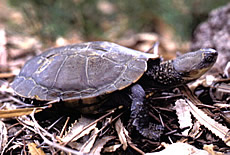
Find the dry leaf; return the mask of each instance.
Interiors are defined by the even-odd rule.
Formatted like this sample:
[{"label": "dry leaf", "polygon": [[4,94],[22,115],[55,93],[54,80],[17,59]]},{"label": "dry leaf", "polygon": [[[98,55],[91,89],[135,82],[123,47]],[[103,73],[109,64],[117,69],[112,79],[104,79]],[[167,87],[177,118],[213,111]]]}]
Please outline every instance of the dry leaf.
[{"label": "dry leaf", "polygon": [[205,151],[209,152],[210,155],[223,155],[225,154],[220,152],[214,151],[214,145],[212,144],[209,145],[204,145],[203,148]]},{"label": "dry leaf", "polygon": [[[107,142],[111,140],[117,138],[113,136],[108,136],[106,137],[102,137],[101,139],[97,140],[95,144],[90,153],[90,154],[95,155],[96,155],[100,154],[103,147]],[[116,149],[113,151],[114,152]],[[121,144],[120,145],[121,147]]]},{"label": "dry leaf", "polygon": [[29,143],[28,145],[29,153],[32,155],[45,155],[45,154],[41,148],[37,148],[37,145],[34,143]]},{"label": "dry leaf", "polygon": [[225,95],[229,95],[230,93],[230,84],[226,83],[218,83],[220,84],[216,84],[215,87],[216,91],[214,92],[213,93],[214,97],[219,100],[222,100]]},{"label": "dry leaf", "polygon": [[168,155],[172,154],[179,155],[209,155],[209,153],[207,151],[198,149],[193,146],[186,143],[177,142],[179,143],[174,143],[170,145],[169,145],[163,150],[159,152],[150,153],[146,153],[146,155]]},{"label": "dry leaf", "polygon": [[185,100],[181,99],[180,99],[175,102],[175,106],[174,109],[176,110],[176,114],[177,114],[180,126],[181,129],[187,127],[189,127],[189,129],[184,130],[182,133],[182,135],[187,136],[190,129],[191,129],[192,125],[192,121],[190,111],[190,109]]},{"label": "dry leaf", "polygon": [[8,151],[13,150],[21,148],[25,145],[21,142],[14,142],[12,143],[13,145],[8,148],[7,149],[5,152],[10,152]]},{"label": "dry leaf", "polygon": [[213,105],[220,108],[230,108],[230,105],[228,104],[217,103]]},{"label": "dry leaf", "polygon": [[206,75],[206,80],[205,78],[206,84],[205,82],[206,86],[211,86],[217,79],[216,80],[215,76],[211,75]]},{"label": "dry leaf", "polygon": [[94,121],[95,121],[95,120],[87,118],[86,118],[82,116],[79,120],[74,123],[73,124],[69,129],[69,130],[66,135],[63,136],[63,138],[60,138],[62,142],[69,142],[72,138],[73,140],[71,141],[75,141],[87,134],[89,134],[91,130],[93,130],[96,126],[97,124],[96,123],[91,126],[83,131],[82,130],[88,125]]},{"label": "dry leaf", "polygon": [[228,62],[224,70],[224,75],[225,75],[229,78],[230,77],[229,72],[230,74],[230,62]]},{"label": "dry leaf", "polygon": [[80,152],[87,153],[89,153],[91,149],[92,148],[95,141],[98,135],[97,132],[98,134],[98,128],[94,128],[94,130],[93,130],[91,135],[92,135],[87,142],[86,141],[82,147],[81,146]]},{"label": "dry leaf", "polygon": [[5,122],[4,124],[1,120],[0,123],[0,153],[8,141],[7,130],[6,125],[5,127]]},{"label": "dry leaf", "polygon": [[130,137],[128,136],[128,132],[124,127],[120,119],[120,118],[116,121],[115,126],[120,142],[121,142],[122,145],[123,143],[123,148],[125,151],[128,146],[127,140],[128,141],[130,141]]},{"label": "dry leaf", "polygon": [[193,138],[197,138],[201,135],[199,134],[200,132],[200,126],[201,126],[199,122],[197,120],[193,125],[193,126],[189,133],[189,136]]},{"label": "dry leaf", "polygon": [[111,152],[109,153],[114,152],[119,148],[120,148],[122,144],[117,144],[107,147],[105,147],[103,152]]},{"label": "dry leaf", "polygon": [[230,85],[226,83],[222,83],[216,86],[217,91],[224,92],[224,93],[228,93],[229,95],[230,91]]},{"label": "dry leaf", "polygon": [[206,115],[203,111],[199,109],[188,100],[186,100],[191,110],[191,112],[196,119],[203,125],[208,129],[214,134],[223,140],[226,144],[226,145],[230,146],[230,142],[229,129],[226,127],[217,122],[213,119]]},{"label": "dry leaf", "polygon": [[40,112],[45,108],[39,107],[35,107],[37,108],[25,108],[21,109],[5,110],[0,110],[0,118],[8,118],[17,117],[25,115],[27,115],[31,114],[34,110],[35,109],[36,109],[35,113]]},{"label": "dry leaf", "polygon": [[25,115],[19,117],[17,117],[17,120],[23,122],[23,123],[28,125],[31,126],[35,126],[35,124],[31,119],[29,116]]}]

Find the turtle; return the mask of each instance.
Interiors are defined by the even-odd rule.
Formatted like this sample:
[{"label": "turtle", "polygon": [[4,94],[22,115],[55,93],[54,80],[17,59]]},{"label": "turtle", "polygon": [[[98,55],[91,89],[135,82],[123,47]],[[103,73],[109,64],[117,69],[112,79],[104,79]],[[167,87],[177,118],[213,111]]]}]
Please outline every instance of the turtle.
[{"label": "turtle", "polygon": [[[28,61],[21,70],[19,74],[14,80],[11,85],[16,94],[21,97],[43,101],[51,101],[55,100],[60,101],[74,105],[78,108],[80,112],[92,114],[97,113],[97,109],[110,103],[104,101],[111,96],[116,96],[116,94],[121,94],[125,92],[129,99],[128,103],[131,107],[132,112],[131,117],[135,119],[135,117],[144,118],[141,114],[142,112],[138,106],[143,105],[145,94],[145,90],[149,88],[166,89],[179,86],[185,84],[198,78],[211,68],[217,59],[218,54],[216,50],[209,48],[187,53],[171,60],[162,61],[157,54],[146,53],[125,47],[111,42],[103,41],[96,41],[92,42],[80,43],[50,49],[35,57]],[[133,121],[138,130],[145,130],[138,127],[141,121]],[[110,102],[115,102],[115,100],[110,100]],[[150,136],[154,139],[155,135]]]}]

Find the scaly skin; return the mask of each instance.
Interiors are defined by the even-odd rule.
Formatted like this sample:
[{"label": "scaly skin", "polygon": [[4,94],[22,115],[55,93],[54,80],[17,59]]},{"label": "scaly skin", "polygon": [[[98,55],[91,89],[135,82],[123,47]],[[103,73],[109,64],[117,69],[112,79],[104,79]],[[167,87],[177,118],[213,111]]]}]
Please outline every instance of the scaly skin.
[{"label": "scaly skin", "polygon": [[155,140],[159,138],[162,133],[163,127],[159,124],[154,124],[148,121],[150,120],[148,113],[148,107],[145,100],[145,92],[142,86],[146,89],[147,88],[156,88],[161,89],[179,86],[187,83],[198,78],[211,68],[215,62],[218,54],[215,50],[211,49],[202,49],[197,51],[188,53],[178,57],[176,59],[163,62],[149,61],[148,64],[148,70],[140,81],[140,83],[135,85],[131,88],[132,97],[131,114],[131,118],[133,118],[133,126],[135,126],[137,131],[142,135],[147,138],[153,139]]},{"label": "scaly skin", "polygon": [[147,72],[144,74],[146,75],[143,79],[147,76],[148,82],[151,86],[160,88],[167,87],[165,88],[178,86],[189,82],[197,79],[210,69],[216,61],[218,55],[217,51],[216,51],[212,49],[203,49],[193,52],[187,53],[176,58],[177,59],[161,62],[159,63],[161,64],[153,64],[156,62],[151,62],[151,59],[148,65],[149,66]]}]

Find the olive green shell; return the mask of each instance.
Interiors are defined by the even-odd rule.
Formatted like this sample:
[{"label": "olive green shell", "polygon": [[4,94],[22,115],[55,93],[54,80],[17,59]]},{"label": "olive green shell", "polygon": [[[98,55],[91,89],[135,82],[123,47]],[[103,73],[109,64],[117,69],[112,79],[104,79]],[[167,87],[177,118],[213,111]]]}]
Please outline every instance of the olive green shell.
[{"label": "olive green shell", "polygon": [[101,42],[92,42],[76,44],[57,48],[50,49],[28,61],[21,70],[20,74],[16,77],[11,86],[19,96],[43,101],[60,100],[68,101],[74,100],[94,98],[98,96],[107,94],[125,88],[138,80],[147,69],[147,60],[150,58],[156,58],[157,56],[153,54],[149,54],[130,49],[110,42]]}]

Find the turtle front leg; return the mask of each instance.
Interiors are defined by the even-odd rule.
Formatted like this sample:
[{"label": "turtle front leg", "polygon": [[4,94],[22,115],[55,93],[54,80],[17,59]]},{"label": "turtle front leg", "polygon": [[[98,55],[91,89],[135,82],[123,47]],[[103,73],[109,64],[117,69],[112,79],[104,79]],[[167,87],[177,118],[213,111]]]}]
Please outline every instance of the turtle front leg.
[{"label": "turtle front leg", "polygon": [[159,138],[162,133],[163,128],[162,125],[158,124],[155,124],[149,121],[150,120],[148,112],[149,112],[148,107],[146,104],[145,99],[145,92],[141,85],[137,84],[131,88],[131,97],[132,101],[131,110],[131,117],[133,120],[132,125],[135,126],[137,131],[142,135],[147,138],[156,140],[159,139]]}]

